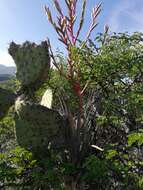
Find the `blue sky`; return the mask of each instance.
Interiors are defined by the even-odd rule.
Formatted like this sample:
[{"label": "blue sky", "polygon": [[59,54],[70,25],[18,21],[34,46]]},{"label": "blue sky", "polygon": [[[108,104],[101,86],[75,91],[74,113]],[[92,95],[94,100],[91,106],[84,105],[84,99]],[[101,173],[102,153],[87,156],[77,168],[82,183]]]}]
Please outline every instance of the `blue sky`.
[{"label": "blue sky", "polygon": [[[52,4],[52,0],[0,0],[0,64],[13,65],[14,63],[10,56],[9,56],[7,52],[7,48],[10,42],[13,41],[20,43],[24,42],[26,40],[34,41],[39,43],[39,42],[49,36],[54,50],[58,48],[63,51],[63,48],[60,43],[57,39],[57,36],[50,24],[48,22],[45,14],[43,8],[45,4],[50,6],[53,11],[55,16],[55,10]],[[129,32],[138,31],[143,32],[143,0],[101,0],[102,4],[102,11],[98,19],[99,24],[92,35],[93,39],[97,32],[102,32],[105,24],[109,25],[111,31],[119,32],[123,32],[127,31]],[[86,18],[84,28],[82,32],[83,37],[86,33],[86,29],[88,28],[90,21],[90,11],[94,5],[100,2],[99,0],[87,0]],[[64,0],[58,0],[62,4],[64,11],[65,9]],[[79,14],[81,6],[79,2],[78,9]],[[83,0],[79,0],[80,3]]]}]

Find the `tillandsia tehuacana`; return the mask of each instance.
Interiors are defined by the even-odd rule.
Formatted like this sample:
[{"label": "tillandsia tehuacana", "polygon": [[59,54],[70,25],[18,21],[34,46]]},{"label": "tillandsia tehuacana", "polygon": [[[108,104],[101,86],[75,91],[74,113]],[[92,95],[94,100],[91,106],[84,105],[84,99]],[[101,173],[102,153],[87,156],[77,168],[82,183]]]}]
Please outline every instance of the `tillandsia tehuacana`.
[{"label": "tillandsia tehuacana", "polygon": [[[65,0],[64,2],[66,6],[67,10],[67,15],[64,13],[58,0],[53,0],[54,5],[57,12],[57,23],[53,18],[52,14],[49,7],[45,6],[45,10],[49,21],[55,30],[58,35],[60,41],[65,45],[67,52],[67,73],[64,72],[62,67],[58,63],[57,65],[51,46],[49,39],[48,42],[51,56],[54,65],[62,76],[69,82],[71,89],[77,100],[77,110],[75,114],[71,113],[69,105],[65,103],[63,104],[66,105],[65,114],[68,120],[69,125],[71,132],[70,153],[72,162],[75,163],[80,163],[80,162],[88,151],[90,144],[92,143],[90,137],[89,138],[90,124],[91,122],[88,115],[91,110],[93,111],[93,108],[91,104],[89,105],[88,103],[94,100],[90,100],[95,96],[89,97],[91,98],[84,103],[84,98],[85,92],[89,85],[90,81],[87,81],[84,85],[81,81],[81,69],[78,65],[74,60],[74,49],[84,47],[88,41],[92,32],[97,25],[97,18],[101,11],[101,3],[94,7],[91,13],[91,23],[88,30],[85,38],[79,43],[81,31],[85,20],[85,16],[86,6],[87,1],[83,0],[82,4],[81,15],[79,21],[78,27],[76,26],[77,16],[77,8],[79,1],[77,0]],[[108,27],[106,27],[105,32],[106,34],[108,31]],[[76,27],[78,29],[75,31]]]}]

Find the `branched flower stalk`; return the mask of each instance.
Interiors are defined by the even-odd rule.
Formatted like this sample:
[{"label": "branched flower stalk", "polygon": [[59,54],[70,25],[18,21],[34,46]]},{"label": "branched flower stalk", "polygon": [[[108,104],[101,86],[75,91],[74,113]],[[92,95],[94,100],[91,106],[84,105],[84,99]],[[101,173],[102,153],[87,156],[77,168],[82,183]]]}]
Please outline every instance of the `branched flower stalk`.
[{"label": "branched flower stalk", "polygon": [[[66,16],[64,13],[60,5],[59,0],[53,0],[54,5],[57,12],[57,21],[54,21],[53,16],[49,8],[50,7],[45,6],[45,10],[49,21],[55,30],[58,35],[59,39],[65,46],[67,50],[68,54],[67,63],[68,68],[68,72],[65,74],[60,66],[55,61],[51,46],[49,40],[48,42],[50,47],[51,57],[52,57],[54,66],[58,69],[59,73],[68,80],[71,85],[72,89],[74,93],[78,99],[79,110],[79,117],[75,125],[74,117],[73,117],[70,112],[68,116],[70,123],[70,124],[74,134],[75,136],[75,129],[76,131],[77,142],[78,142],[80,134],[79,134],[80,129],[82,126],[82,121],[84,116],[83,103],[83,99],[84,93],[88,85],[88,81],[83,88],[81,84],[80,68],[76,67],[76,66],[72,58],[72,48],[75,47],[79,47],[78,40],[81,33],[85,19],[85,15],[86,7],[87,0],[83,0],[80,19],[79,18],[79,22],[76,32],[75,29],[75,25],[77,17],[76,13],[77,3],[78,5],[78,0],[65,0],[65,2],[67,9],[68,14]],[[97,25],[97,18],[101,10],[101,3],[94,7],[91,14],[91,23],[87,32],[86,38],[82,41],[81,45],[81,49],[87,42],[92,32],[95,28]]]}]

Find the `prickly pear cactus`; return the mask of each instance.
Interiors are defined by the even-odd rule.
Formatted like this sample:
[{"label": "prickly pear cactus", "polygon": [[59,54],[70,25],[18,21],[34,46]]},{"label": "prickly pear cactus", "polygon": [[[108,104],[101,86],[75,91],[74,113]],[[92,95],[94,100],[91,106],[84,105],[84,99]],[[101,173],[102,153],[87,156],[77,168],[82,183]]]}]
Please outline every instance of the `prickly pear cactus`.
[{"label": "prickly pear cactus", "polygon": [[64,120],[60,114],[55,110],[51,110],[52,102],[52,91],[49,89],[46,91],[42,99],[41,104],[36,104],[29,94],[30,92],[34,97],[34,92],[43,84],[48,77],[49,73],[50,65],[50,58],[48,50],[48,46],[46,42],[42,42],[39,46],[34,43],[26,42],[22,45],[18,45],[13,42],[10,45],[9,52],[15,61],[17,68],[17,72],[16,76],[21,83],[21,89],[18,94],[15,103],[15,110],[16,114],[15,119],[16,134],[19,145],[29,150],[33,151],[34,155],[38,155],[41,156],[46,155],[50,143],[50,146],[56,149],[60,148],[65,146],[65,138],[66,134],[64,124]]},{"label": "prickly pear cactus", "polygon": [[10,107],[11,106],[14,104],[15,99],[16,95],[10,91],[5,89],[0,88],[0,119],[2,119],[6,114]]},{"label": "prickly pear cactus", "polygon": [[43,41],[40,45],[36,45],[35,43],[26,42],[22,45],[18,45],[13,42],[10,44],[9,51],[10,54],[13,58],[15,62],[17,69],[16,78],[20,81],[22,86],[24,87],[31,88],[31,89],[34,88],[38,89],[48,76],[48,72],[50,67],[50,59],[47,42],[45,41]]},{"label": "prickly pear cactus", "polygon": [[57,111],[48,108],[44,106],[38,105],[28,102],[23,101],[18,98],[15,104],[16,112],[16,116],[15,120],[16,122],[16,126],[17,140],[20,146],[24,147],[29,150],[33,150],[32,151],[36,156],[40,151],[40,156],[46,155],[48,151],[49,144],[51,144],[53,148],[58,149],[58,147],[60,148],[65,144],[64,139],[65,134],[64,133],[64,126],[63,121],[61,117]]},{"label": "prickly pear cactus", "polygon": [[47,108],[51,108],[52,107],[52,103],[53,97],[52,90],[51,89],[47,89],[44,94],[41,101],[40,105],[47,107]]}]

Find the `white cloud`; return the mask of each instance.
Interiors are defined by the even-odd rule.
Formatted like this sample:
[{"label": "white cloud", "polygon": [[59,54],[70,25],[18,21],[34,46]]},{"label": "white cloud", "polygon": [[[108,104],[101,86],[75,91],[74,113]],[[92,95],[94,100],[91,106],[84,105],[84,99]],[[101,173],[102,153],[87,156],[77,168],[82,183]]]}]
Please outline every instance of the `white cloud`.
[{"label": "white cloud", "polygon": [[132,32],[136,31],[143,32],[143,0],[137,0],[133,1],[129,0],[121,0],[120,3],[117,3],[117,6],[115,6],[113,11],[111,12],[110,17],[108,21],[108,23],[112,32],[126,32],[124,31]]},{"label": "white cloud", "polygon": [[5,52],[4,50],[0,50],[0,64],[7,66],[15,66],[14,60],[12,58],[5,49]]}]

